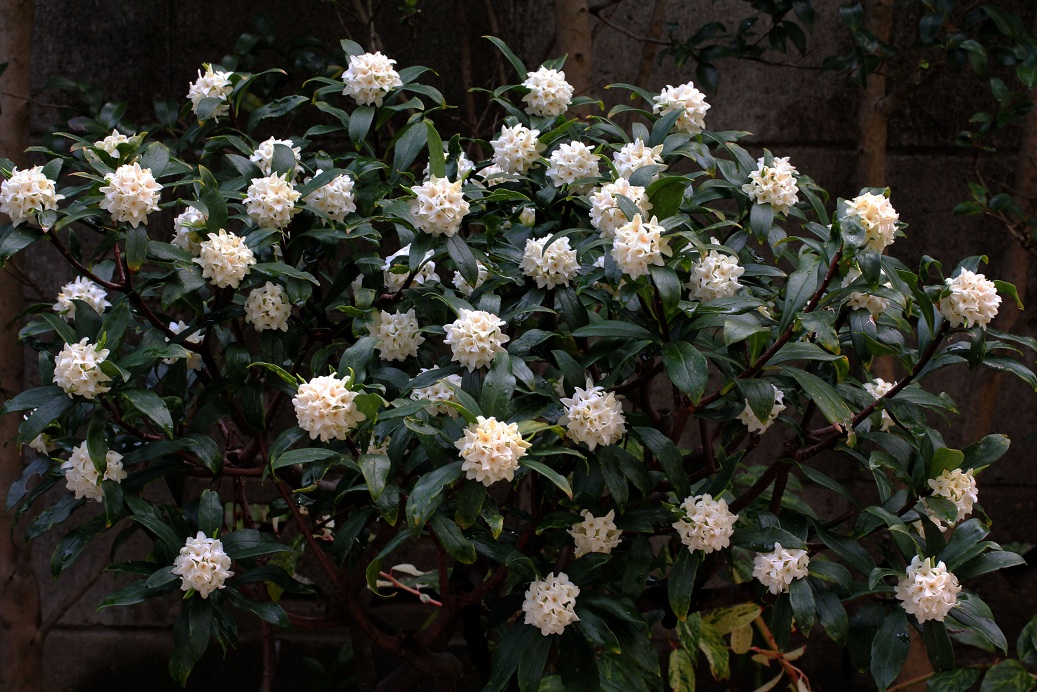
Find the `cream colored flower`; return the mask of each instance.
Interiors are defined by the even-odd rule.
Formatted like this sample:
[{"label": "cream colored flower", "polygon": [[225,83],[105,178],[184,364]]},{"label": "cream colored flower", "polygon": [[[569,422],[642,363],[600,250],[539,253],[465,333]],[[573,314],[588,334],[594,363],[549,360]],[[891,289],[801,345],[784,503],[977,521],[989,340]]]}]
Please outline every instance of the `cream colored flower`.
[{"label": "cream colored flower", "polygon": [[227,102],[233,88],[230,78],[231,73],[222,71],[214,71],[210,64],[204,64],[205,72],[199,70],[198,79],[189,86],[188,97],[192,103],[192,111],[197,115],[201,102],[206,98],[216,98],[226,102],[217,106],[213,111],[211,117],[216,120],[229,114],[229,106]]},{"label": "cream colored flower", "polygon": [[[306,204],[325,213],[333,220],[339,223],[343,222],[348,214],[357,210],[353,194],[354,182],[349,175],[340,175],[308,195],[305,199]],[[319,176],[323,171],[318,168],[314,177]]]},{"label": "cream colored flower", "polygon": [[468,283],[459,272],[455,271],[452,282],[456,289],[464,296],[469,296],[484,283],[488,276],[488,270],[481,262],[477,262],[478,274],[475,286],[473,286]]},{"label": "cream colored flower", "polygon": [[[203,359],[200,353],[189,351],[187,358],[187,366],[188,370],[195,371],[203,368]],[[170,322],[168,326],[170,332],[176,335],[178,335],[189,329],[189,325],[182,321]],[[185,337],[184,342],[199,346],[203,341],[204,335],[199,331]],[[170,365],[176,362],[178,358],[164,358],[163,362]],[[171,341],[170,337],[166,337],[166,343]]]},{"label": "cream colored flower", "polygon": [[115,222],[127,222],[136,229],[141,223],[147,225],[147,216],[152,212],[158,210],[162,186],[155,180],[150,169],[142,169],[139,163],[121,165],[114,173],[107,174],[105,178],[107,184],[98,190],[105,196],[98,206],[110,212]]},{"label": "cream colored flower", "polygon": [[283,229],[289,224],[293,216],[301,210],[295,206],[301,195],[285,177],[271,175],[267,177],[253,179],[248,189],[244,202],[247,214],[259,227]]},{"label": "cream colored flower", "polygon": [[472,423],[465,429],[463,437],[455,442],[455,447],[459,450],[463,461],[462,468],[466,473],[466,478],[480,482],[487,486],[501,480],[512,481],[520,461],[531,444],[523,440],[516,423],[504,423],[492,417],[477,416],[477,423]]},{"label": "cream colored flower", "polygon": [[774,392],[774,403],[766,421],[760,421],[747,401],[742,412],[738,415],[738,419],[747,427],[749,433],[755,433],[762,434],[771,426],[781,412],[786,408],[783,403],[783,392],[772,385]]},{"label": "cream colored flower", "polygon": [[581,589],[573,583],[566,574],[560,572],[556,577],[554,573],[549,573],[544,580],[532,581],[526,593],[522,608],[525,615],[524,623],[539,628],[543,636],[554,634],[561,634],[565,627],[580,619],[575,612],[575,603]]},{"label": "cream colored flower", "polygon": [[573,97],[573,87],[566,81],[564,72],[541,66],[537,71],[529,73],[522,85],[530,91],[521,98],[526,105],[525,109],[527,113],[541,117],[554,117],[565,113]]},{"label": "cream colored flower", "polygon": [[36,166],[30,169],[20,170],[14,167],[10,178],[0,182],[0,212],[9,216],[13,225],[16,226],[45,210],[57,210],[57,202],[66,197],[56,193],[55,182],[46,177],[41,166]]},{"label": "cream colored flower", "polygon": [[692,299],[706,302],[723,298],[733,297],[741,287],[738,280],[743,274],[745,270],[740,266],[737,256],[723,254],[716,250],[711,250],[691,267],[691,281],[689,285]]},{"label": "cream colored flower", "polygon": [[896,597],[901,601],[905,611],[910,615],[914,615],[920,624],[930,620],[941,622],[957,604],[957,595],[962,589],[954,573],[949,572],[944,562],[940,561],[934,567],[932,558],[923,559],[916,555],[907,569],[905,577],[901,578],[895,588]]},{"label": "cream colored flower", "polygon": [[534,207],[527,206],[522,208],[519,214],[519,223],[525,226],[532,228],[536,222],[536,211]]},{"label": "cream colored flower", "polygon": [[[863,388],[877,401],[890,392],[896,384],[895,382],[887,382],[881,378],[876,378],[873,382],[863,383]],[[886,431],[895,423],[887,411],[883,410],[881,414],[880,430]]]},{"label": "cream colored flower", "polygon": [[[845,303],[854,309],[866,309],[874,318],[882,314],[888,310],[890,305],[889,299],[880,296],[855,291],[850,293]],[[861,272],[857,268],[852,268],[847,274],[843,282],[843,287],[847,287],[853,283],[861,276]],[[887,282],[885,286],[891,288],[891,285]]]},{"label": "cream colored flower", "polygon": [[577,258],[576,250],[570,247],[568,236],[556,239],[549,245],[545,247],[550,237],[546,236],[539,239],[531,239],[527,240],[519,267],[526,276],[534,279],[540,288],[553,288],[559,285],[568,286],[570,281],[578,275],[580,267]]},{"label": "cream colored flower", "polygon": [[291,305],[282,286],[267,281],[264,286],[253,289],[249,294],[245,304],[245,321],[253,326],[257,331],[272,330],[288,331],[288,320],[291,314]]},{"label": "cream colored flower", "polygon": [[357,393],[348,389],[346,380],[337,378],[333,375],[314,378],[300,386],[296,395],[292,400],[299,425],[304,430],[309,433],[311,439],[320,438],[323,443],[333,439],[344,440],[359,423],[366,419],[366,415],[359,411],[354,401]]},{"label": "cream colored flower", "polygon": [[[389,269],[394,265],[408,266],[410,244],[407,244],[387,258],[383,265],[383,275],[386,287],[391,292],[396,292],[402,289],[410,272],[398,273],[393,272]],[[436,263],[430,260],[434,254],[434,250],[428,250],[425,255],[423,264],[415,274],[409,285],[410,287],[441,281],[436,271]],[[401,260],[397,263],[393,260]]]},{"label": "cream colored flower", "polygon": [[104,151],[116,159],[120,158],[120,153],[117,145],[129,142],[129,138],[121,133],[117,130],[113,129],[112,133],[101,140],[94,142],[94,147]]},{"label": "cream colored flower", "polygon": [[[453,180],[460,181],[466,180],[476,167],[474,162],[462,151],[458,153],[456,160],[456,174],[452,178]],[[422,179],[427,182],[431,175],[431,163],[427,163],[423,171]],[[447,142],[443,142],[444,157],[448,162],[450,158],[449,147]]]},{"label": "cream colored flower", "polygon": [[653,112],[661,115],[665,115],[676,110],[682,111],[675,124],[677,130],[693,135],[699,133],[705,128],[704,117],[710,106],[705,100],[704,94],[694,87],[692,81],[675,87],[669,85],[656,97]]},{"label": "cream colored flower", "polygon": [[511,339],[501,331],[507,324],[497,316],[489,312],[461,308],[457,319],[444,327],[446,334],[444,343],[450,346],[452,353],[452,360],[466,366],[470,372],[481,367],[488,367],[492,362],[496,354],[505,350],[503,345]]},{"label": "cream colored flower", "polygon": [[692,552],[699,550],[709,553],[729,547],[738,515],[730,512],[727,503],[723,498],[715,499],[709,494],[689,496],[680,504],[683,516],[671,525],[678,531],[684,545]]},{"label": "cream colored flower", "polygon": [[647,146],[642,139],[635,139],[635,141],[624,145],[613,156],[613,160],[617,173],[623,178],[628,179],[639,169],[649,165],[657,165],[661,166],[658,172],[652,176],[650,182],[654,182],[665,167],[661,154],[664,147],[662,144],[652,147]]},{"label": "cream colored flower", "polygon": [[206,230],[207,215],[194,207],[190,206],[174,219],[174,236],[170,242],[175,246],[180,248],[194,256],[199,255],[203,235]]},{"label": "cream colored flower", "polygon": [[575,557],[579,558],[588,553],[601,553],[608,554],[621,543],[621,537],[622,531],[618,529],[614,521],[615,510],[611,510],[605,515],[601,517],[594,517],[589,510],[581,510],[582,521],[575,524],[567,531],[574,538],[575,548]]},{"label": "cream colored flower", "polygon": [[847,214],[858,217],[866,233],[865,247],[881,253],[890,245],[894,244],[899,216],[888,199],[883,195],[865,193],[847,202]]},{"label": "cream colored flower", "polygon": [[492,187],[501,183],[513,181],[518,179],[517,175],[506,173],[499,165],[491,165],[479,170],[477,174],[483,184],[487,187]]},{"label": "cream colored flower", "polygon": [[410,200],[410,213],[418,229],[435,236],[444,235],[451,238],[459,229],[463,218],[469,211],[469,204],[464,198],[461,188],[461,181],[453,182],[446,178],[431,176],[429,181],[412,189],[417,198]]},{"label": "cream colored flower", "polygon": [[978,490],[973,468],[963,472],[960,468],[951,470],[944,469],[936,478],[927,480],[933,496],[945,498],[953,503],[957,509],[957,516],[954,523],[958,523],[962,521],[972,512],[974,503],[978,500]]},{"label": "cream colored flower", "polygon": [[85,277],[77,277],[74,281],[64,286],[57,296],[57,301],[53,306],[53,310],[65,320],[70,321],[75,318],[76,309],[73,300],[80,300],[88,305],[99,314],[112,304],[106,299],[106,293],[102,287]]},{"label": "cream colored flower", "polygon": [[566,407],[566,412],[558,421],[560,425],[565,425],[569,436],[578,441],[586,443],[589,449],[594,450],[598,445],[607,446],[618,442],[626,432],[624,415],[621,404],[611,392],[606,393],[602,386],[588,386],[587,390],[575,387],[573,397],[561,399],[562,405]]},{"label": "cream colored flower", "polygon": [[653,205],[649,202],[645,187],[631,185],[625,177],[614,182],[606,184],[594,190],[589,196],[591,205],[590,214],[591,223],[599,232],[602,239],[609,239],[614,237],[616,229],[628,223],[627,217],[619,206],[618,197],[623,196],[627,198],[637,206],[643,216],[647,217]]},{"label": "cream colored flower", "polygon": [[264,175],[268,177],[272,176],[274,172],[273,167],[274,145],[279,144],[284,146],[291,150],[294,156],[294,163],[298,165],[301,153],[301,148],[294,146],[294,142],[290,139],[283,140],[270,137],[258,146],[250,157],[250,161],[254,162]]},{"label": "cream colored flower", "polygon": [[527,128],[520,123],[512,127],[502,126],[501,132],[497,139],[491,142],[494,151],[493,158],[493,164],[506,174],[525,174],[540,158],[540,154],[547,146],[538,141],[539,130]]},{"label": "cream colored flower", "polygon": [[420,331],[420,326],[415,316],[415,310],[411,309],[404,313],[398,311],[392,314],[381,310],[371,330],[371,335],[379,340],[377,348],[383,361],[403,361],[410,357],[417,357],[418,348],[425,340]]},{"label": "cream colored flower", "polygon": [[203,278],[209,279],[211,283],[220,288],[232,287],[237,288],[240,282],[250,271],[250,267],[256,263],[253,253],[241,237],[221,229],[218,234],[208,233],[208,239],[200,244],[199,257],[192,260],[203,268]]},{"label": "cream colored flower", "polygon": [[202,531],[198,531],[195,538],[187,538],[184,546],[175,560],[172,572],[180,576],[182,581],[181,590],[186,592],[194,588],[204,600],[214,591],[224,588],[226,580],[235,574],[229,570],[231,566],[231,559],[226,553],[220,540],[206,537]]},{"label": "cream colored flower", "polygon": [[585,192],[592,187],[592,183],[573,185],[576,181],[588,178],[596,178],[599,174],[599,166],[598,159],[591,148],[581,142],[574,141],[561,144],[550,156],[550,164],[546,172],[555,187],[561,187],[568,184],[578,194]]},{"label": "cream colored flower", "polygon": [[985,276],[963,268],[956,277],[944,280],[950,293],[939,301],[939,310],[950,323],[952,327],[971,327],[977,325],[985,329],[988,323],[997,315],[999,306],[1002,300],[997,294],[994,282],[987,280]]},{"label": "cream colored flower", "polygon": [[65,344],[55,360],[54,383],[63,389],[70,397],[76,395],[93,400],[98,395],[109,391],[111,378],[103,372],[100,366],[109,355],[109,349],[100,349],[85,337],[77,343]]},{"label": "cream colored flower", "polygon": [[768,553],[758,553],[754,559],[754,565],[753,576],[770,590],[772,594],[787,592],[793,580],[805,578],[808,574],[809,557],[807,551],[799,549],[784,549],[779,543],[775,543],[772,551]]},{"label": "cream colored flower", "polygon": [[99,475],[89,454],[87,443],[85,441],[72,450],[71,457],[60,466],[65,473],[66,488],[75,494],[75,499],[87,498],[96,502],[102,502],[104,497],[103,490],[100,484],[101,480],[110,480],[119,483],[128,476],[127,472],[123,468],[122,455],[114,451],[109,450],[106,455],[106,466],[103,479]]},{"label": "cream colored flower", "polygon": [[[447,415],[455,420],[460,414],[458,410],[452,406],[446,405],[448,403],[459,404],[457,397],[449,385],[460,387],[462,383],[461,375],[452,374],[446,376],[429,386],[416,388],[410,394],[411,399],[417,401],[429,401],[424,410],[431,415]],[[430,369],[422,368],[419,374],[433,370],[439,370],[438,365]]]},{"label": "cream colored flower", "polygon": [[384,98],[391,90],[404,85],[399,74],[392,66],[397,62],[379,52],[349,56],[349,67],[343,75],[344,89],[342,93],[351,97],[360,105],[368,106],[372,105],[381,106]]},{"label": "cream colored flower", "polygon": [[762,156],[758,161],[758,169],[750,174],[750,181],[742,186],[742,190],[754,201],[761,204],[770,204],[775,213],[786,213],[798,201],[798,184],[795,176],[799,173],[789,162],[788,157],[774,157],[771,166],[765,166],[765,160]]},{"label": "cream colored flower", "polygon": [[654,216],[647,223],[638,213],[634,219],[616,230],[611,255],[624,273],[633,279],[649,274],[649,266],[662,266],[666,263],[664,258],[673,255],[667,238],[663,236],[664,228],[658,223],[658,219]]}]

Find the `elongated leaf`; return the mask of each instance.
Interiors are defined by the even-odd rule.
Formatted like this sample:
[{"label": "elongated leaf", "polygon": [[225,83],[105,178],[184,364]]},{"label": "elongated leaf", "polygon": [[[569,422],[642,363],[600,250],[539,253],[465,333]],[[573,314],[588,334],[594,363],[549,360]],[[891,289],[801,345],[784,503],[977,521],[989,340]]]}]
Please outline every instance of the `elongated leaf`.
[{"label": "elongated leaf", "polygon": [[596,337],[626,339],[635,339],[659,341],[659,337],[641,326],[632,323],[619,321],[602,321],[574,330],[573,335],[577,337]]},{"label": "elongated leaf", "polygon": [[357,461],[368,487],[370,493],[373,500],[377,501],[385,488],[387,479],[391,466],[391,462],[388,456],[381,454],[364,454],[359,457]]},{"label": "elongated leaf", "polygon": [[671,608],[679,620],[683,621],[688,617],[691,596],[694,588],[695,580],[700,559],[698,554],[693,554],[688,550],[681,548],[670,571],[667,581],[668,598]]},{"label": "elongated leaf", "polygon": [[129,405],[157,425],[170,439],[174,433],[172,417],[164,400],[153,391],[142,389],[128,389],[119,391],[119,396]]},{"label": "elongated leaf", "polygon": [[430,525],[434,534],[443,548],[453,558],[464,564],[471,564],[475,562],[476,552],[474,544],[466,538],[460,528],[452,521],[442,513],[434,513],[430,520]]},{"label": "elongated leaf", "polygon": [[696,404],[701,400],[708,380],[708,361],[696,348],[687,342],[677,341],[664,344],[662,350],[662,356],[665,369],[672,382]]},{"label": "elongated leaf", "polygon": [[853,414],[834,387],[815,375],[796,368],[782,367],[780,372],[795,379],[829,422],[835,425],[844,426],[849,420],[853,418]]},{"label": "elongated leaf", "polygon": [[910,632],[905,612],[898,607],[886,616],[872,643],[871,652],[871,673],[879,690],[885,690],[897,677],[910,649]]},{"label": "elongated leaf", "polygon": [[215,537],[223,523],[224,514],[222,502],[218,493],[209,489],[202,491],[198,506],[198,522],[199,530],[209,537]]},{"label": "elongated leaf", "polygon": [[568,481],[560,474],[545,464],[541,462],[526,458],[519,460],[519,465],[533,470],[543,476],[563,492],[569,499],[573,499],[573,491]]},{"label": "elongated leaf", "polygon": [[443,466],[422,476],[415,485],[407,501],[406,510],[407,523],[415,533],[420,531],[442,501],[442,494],[445,487],[459,479],[463,474],[461,461],[456,461]]},{"label": "elongated leaf", "polygon": [[276,537],[271,534],[261,532],[255,529],[241,529],[225,534],[221,539],[225,551],[232,559],[237,560],[280,552],[293,552],[292,548],[280,542]]},{"label": "elongated leaf", "polygon": [[818,273],[819,258],[813,254],[802,257],[798,268],[790,276],[787,283],[785,300],[779,324],[779,331],[785,331],[791,324],[796,315],[807,303],[816,290],[819,284]]},{"label": "elongated leaf", "polygon": [[484,37],[496,46],[514,68],[520,81],[524,81],[527,77],[527,70],[523,63],[508,47],[505,42],[498,38],[493,36],[486,35]]}]

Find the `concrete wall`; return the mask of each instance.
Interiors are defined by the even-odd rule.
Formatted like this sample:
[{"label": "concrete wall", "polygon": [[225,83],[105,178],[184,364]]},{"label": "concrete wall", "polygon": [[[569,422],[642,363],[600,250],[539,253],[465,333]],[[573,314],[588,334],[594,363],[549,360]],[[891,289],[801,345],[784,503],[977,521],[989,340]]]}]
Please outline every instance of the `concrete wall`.
[{"label": "concrete wall", "polygon": [[[270,14],[283,40],[298,34],[315,34],[333,48],[344,35],[366,43],[345,3],[201,2],[195,0],[104,3],[37,0],[33,57],[34,99],[45,103],[68,97],[44,89],[49,79],[60,77],[103,85],[107,98],[132,102],[130,118],[145,119],[153,97],[183,98],[202,61],[218,61],[241,32],[253,31],[252,14]],[[834,74],[817,72],[821,55],[842,50],[845,39],[832,3],[818,2],[821,9],[810,44],[821,48],[792,68],[723,61],[720,93],[710,97],[709,127],[752,131],[749,145],[754,151],[765,146],[785,156],[836,196],[851,197],[860,189],[855,178],[859,90]],[[988,94],[977,80],[942,80],[934,90],[910,98],[891,123],[888,174],[893,203],[910,226],[908,238],[897,242],[891,253],[913,265],[922,254],[936,255],[952,267],[962,256],[990,254],[989,275],[998,276],[1007,253],[1018,251],[995,224],[978,219],[952,217],[951,208],[966,196],[973,163],[970,153],[952,148],[951,137]],[[164,670],[172,639],[168,629],[176,598],[131,608],[95,612],[96,603],[116,585],[106,575],[65,615],[47,642],[46,690],[94,689],[101,681],[115,689],[138,689],[145,678],[153,689],[173,688]],[[554,8],[548,0],[500,0],[492,3],[498,28],[493,30],[484,2],[422,0],[420,16],[410,25],[399,25],[392,16],[397,2],[385,2],[376,22],[387,52],[404,64],[426,64],[440,72],[438,83],[452,103],[461,103],[457,9],[463,2],[473,38],[497,30],[529,64],[552,55]],[[995,522],[993,539],[1034,543],[1036,471],[1032,468],[1035,397],[1023,384],[1006,379],[995,430],[1014,438],[1010,454],[981,478],[981,502]],[[1037,576],[1028,568],[988,579],[981,593],[991,602],[1011,641],[1032,612],[1037,601]],[[222,682],[221,689],[249,689],[258,685],[260,656],[254,633],[245,632],[243,647],[225,663],[212,651],[193,678],[191,689]],[[635,81],[641,46],[637,39],[596,23],[594,57],[599,84]],[[100,555],[87,556],[57,583],[48,577],[51,540],[40,540],[36,552],[46,618],[99,565]],[[669,19],[684,31],[715,17],[731,24],[747,13],[743,1],[723,0],[713,3],[671,2]],[[27,264],[34,286],[27,288],[26,299],[50,301],[67,277],[56,253],[42,247]],[[286,638],[281,685],[301,674],[301,657],[314,654],[330,663],[335,645],[319,645],[312,635],[297,633]],[[607,10],[612,20],[637,37],[649,33],[646,3],[626,1]],[[966,410],[988,371],[937,379]],[[983,171],[1010,182],[1014,168],[1016,136],[1009,132],[1000,153],[983,158]],[[656,88],[686,81],[693,76],[665,59],[645,87]],[[476,83],[486,80],[494,59],[487,43],[474,40]],[[55,122],[56,111],[39,105],[32,115],[37,135]],[[828,660],[816,675],[834,683],[843,672]],[[947,443],[961,445],[959,420],[947,425]],[[613,104],[620,96],[599,88],[595,94]],[[1022,0],[1017,8],[1030,19],[1035,9]],[[1026,332],[1036,334],[1033,316],[1025,318]],[[855,474],[843,468],[844,479],[851,482]]]}]

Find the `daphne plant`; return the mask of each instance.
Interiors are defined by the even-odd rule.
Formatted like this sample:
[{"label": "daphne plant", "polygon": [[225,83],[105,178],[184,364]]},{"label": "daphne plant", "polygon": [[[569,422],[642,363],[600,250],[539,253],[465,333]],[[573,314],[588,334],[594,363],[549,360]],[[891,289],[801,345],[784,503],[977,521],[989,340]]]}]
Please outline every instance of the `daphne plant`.
[{"label": "daphne plant", "polygon": [[[7,509],[22,513],[42,504],[25,535],[65,529],[51,564],[60,575],[98,535],[118,531],[111,571],[137,578],[101,604],[126,606],[184,590],[170,671],[182,684],[212,638],[226,648],[238,639],[229,609],[243,610],[279,627],[348,627],[404,661],[392,681],[420,674],[455,680],[463,666],[445,645],[463,627],[473,667],[488,688],[553,689],[660,689],[664,675],[649,630],[659,622],[672,632],[667,679],[680,690],[696,675],[729,676],[729,656],[754,651],[796,684],[806,684],[788,646],[824,631],[885,689],[897,675],[917,629],[937,670],[955,674],[955,646],[1008,647],[988,608],[969,587],[973,578],[1023,561],[991,541],[976,489],[983,471],[1009,448],[1000,434],[952,450],[929,419],[956,409],[949,397],[921,387],[936,369],[954,366],[1008,371],[1037,387],[1037,378],[1013,356],[1037,343],[994,329],[1000,304],[1015,288],[977,274],[983,257],[967,258],[949,271],[927,256],[916,271],[890,254],[903,227],[885,189],[835,201],[784,157],[752,156],[737,143],[746,133],[709,130],[705,98],[690,82],[655,94],[627,84],[632,104],[586,116],[598,103],[573,96],[558,60],[531,72],[500,42],[519,79],[486,95],[505,113],[495,139],[443,138],[433,121],[445,104],[437,89],[416,81],[425,73],[344,41],[348,64],[268,103],[251,91],[263,77],[205,65],[174,123],[153,134],[126,126],[66,136],[67,151],[32,150],[48,161],[26,172],[2,162],[0,255],[6,259],[36,243],[54,247],[77,275],[53,305],[36,306],[20,337],[40,355],[40,385],[5,402],[5,412],[28,412],[18,438],[38,452],[7,496]],[[430,612],[417,633],[375,614],[383,597],[395,594]],[[388,566],[404,548],[418,562],[420,583],[407,584]],[[852,492],[832,475],[850,466],[871,488]],[[832,517],[810,503],[830,493],[843,508]],[[887,384],[870,373],[880,357],[898,374]],[[299,611],[317,597],[327,606],[321,619]],[[130,555],[133,534],[145,535],[154,548]]]}]

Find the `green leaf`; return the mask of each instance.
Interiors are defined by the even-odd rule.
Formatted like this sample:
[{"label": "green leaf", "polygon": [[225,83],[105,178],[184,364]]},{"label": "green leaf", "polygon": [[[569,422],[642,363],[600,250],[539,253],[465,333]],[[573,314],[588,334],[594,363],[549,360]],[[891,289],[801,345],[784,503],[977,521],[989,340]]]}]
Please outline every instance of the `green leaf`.
[{"label": "green leaf", "polygon": [[169,662],[169,671],[174,680],[184,688],[187,680],[194,666],[203,655],[208,645],[212,623],[211,611],[208,604],[200,598],[192,598],[186,602],[173,626],[174,642],[174,650]]},{"label": "green leaf", "polygon": [[493,36],[486,35],[482,37],[485,38],[495,45],[514,68],[520,81],[524,81],[527,77],[527,72],[526,68],[522,62],[508,47],[505,42],[498,38]]},{"label": "green leaf", "polygon": [[672,692],[695,692],[695,672],[693,659],[689,653],[683,649],[678,648],[671,650],[668,663],[669,673],[668,681]]},{"label": "green leaf", "polygon": [[655,428],[635,427],[634,432],[648,448],[660,463],[666,476],[672,484],[677,495],[682,498],[688,496],[690,492],[690,482],[683,465],[683,456],[673,442]]},{"label": "green leaf", "polygon": [[44,235],[42,231],[26,225],[21,225],[17,227],[8,227],[6,231],[0,234],[0,267],[4,266],[7,260],[39,239]]},{"label": "green leaf", "polygon": [[691,596],[694,589],[696,575],[700,559],[699,554],[693,554],[688,550],[681,546],[667,579],[667,589],[669,602],[672,610],[679,620],[683,621],[687,619],[689,613]]},{"label": "green leaf", "polygon": [[500,641],[495,651],[490,678],[483,692],[500,692],[506,688],[509,681],[515,673],[523,657],[528,649],[536,644],[536,640],[543,638],[539,630],[524,624],[515,624]]},{"label": "green leaf", "polygon": [[206,167],[199,165],[199,172],[201,183],[200,200],[207,209],[206,227],[207,233],[217,233],[222,229],[226,229],[228,216],[227,205],[222,193],[220,192],[219,185],[212,173]]},{"label": "green leaf", "polygon": [[206,488],[202,493],[198,505],[198,527],[206,536],[215,537],[222,526],[224,517],[223,505],[219,493]]},{"label": "green leaf", "polygon": [[139,163],[142,169],[149,169],[156,180],[161,177],[166,169],[170,159],[170,151],[161,141],[152,141],[146,148],[141,156]]},{"label": "green leaf", "polygon": [[1023,557],[1017,553],[1009,551],[1001,551],[995,550],[976,556],[955,569],[954,574],[961,580],[969,579],[980,575],[999,570],[1027,564]]},{"label": "green leaf", "polygon": [[164,400],[151,390],[138,389],[119,390],[119,395],[126,403],[152,421],[165,433],[167,437],[172,438],[174,430],[172,417]]},{"label": "green leaf", "polygon": [[1006,435],[1000,434],[986,435],[979,441],[968,446],[964,451],[964,460],[961,465],[963,468],[982,469],[1000,459],[1007,451],[1010,445],[1010,440]]},{"label": "green leaf", "polygon": [[838,596],[830,590],[819,590],[815,595],[818,616],[822,626],[834,642],[841,646],[846,646],[849,634],[849,624],[846,612]]},{"label": "green leaf", "polygon": [[[431,175],[442,179],[446,174],[445,161],[442,140],[432,121],[426,118],[424,121],[427,128],[427,136],[429,156],[429,163]],[[474,285],[474,281],[465,277],[471,285]]]},{"label": "green leaf", "polygon": [[289,95],[274,100],[261,106],[252,112],[245,128],[246,132],[250,132],[254,130],[258,123],[265,119],[272,118],[281,117],[307,103],[309,103],[309,98],[301,95]]},{"label": "green leaf", "polygon": [[519,462],[520,466],[533,470],[543,476],[564,493],[571,500],[573,497],[573,491],[567,479],[544,463],[523,457]]},{"label": "green leaf", "polygon": [[458,480],[463,474],[461,461],[455,461],[425,474],[416,483],[407,500],[406,509],[407,524],[415,533],[420,532],[428,520],[442,501],[442,495],[444,488]]},{"label": "green leaf", "polygon": [[789,376],[796,380],[803,388],[808,397],[817,405],[818,409],[831,424],[844,427],[853,418],[853,414],[835,388],[817,376],[799,369],[782,366],[781,371],[783,375]]},{"label": "green leaf", "polygon": [[370,493],[373,500],[377,501],[385,488],[388,475],[391,468],[391,462],[388,456],[381,454],[362,454],[357,461],[368,487]]},{"label": "green leaf", "polygon": [[871,673],[879,690],[886,690],[898,675],[910,649],[910,633],[906,614],[901,608],[896,608],[886,616],[872,643],[871,652]]},{"label": "green leaf", "polygon": [[705,656],[715,680],[726,680],[730,674],[730,664],[727,643],[714,627],[703,621],[700,626],[699,633],[699,648]]},{"label": "green leaf", "polygon": [[22,441],[27,442],[31,441],[55,421],[66,413],[74,404],[73,398],[62,393],[52,397],[44,403],[39,404],[27,420],[22,423],[19,429],[19,435]]},{"label": "green leaf", "polygon": [[408,125],[398,136],[395,143],[393,165],[394,172],[398,173],[408,170],[422,148],[426,147],[427,137],[427,129],[422,122],[415,122]]},{"label": "green leaf", "polygon": [[702,616],[702,622],[711,625],[720,635],[725,636],[738,629],[755,621],[761,615],[762,606],[752,603],[743,603],[732,606],[714,609]]},{"label": "green leaf", "polygon": [[927,471],[929,478],[935,478],[940,475],[944,470],[949,471],[960,467],[965,457],[964,453],[959,450],[947,448],[940,448],[935,450],[931,458],[929,467]]},{"label": "green leaf", "polygon": [[808,302],[817,289],[819,282],[818,274],[819,258],[815,255],[810,254],[802,257],[798,268],[790,276],[786,285],[786,294],[779,324],[779,331],[784,332],[790,325],[799,312]]},{"label": "green leaf", "polygon": [[927,683],[927,692],[965,692],[973,687],[983,672],[977,668],[960,668],[935,674]]},{"label": "green leaf", "polygon": [[958,597],[957,606],[950,611],[950,616],[966,627],[970,628],[1003,652],[1007,652],[1008,645],[1006,637],[994,621],[992,613],[988,605],[973,593],[961,593]]},{"label": "green leaf", "polygon": [[789,586],[790,600],[797,625],[804,636],[808,636],[814,624],[816,607],[813,591],[808,579],[795,579]]},{"label": "green leaf", "polygon": [[275,374],[290,387],[294,390],[297,389],[300,383],[298,379],[279,366],[271,363],[257,361],[248,364],[247,368],[257,367],[261,367]]},{"label": "green leaf", "polygon": [[954,667],[954,653],[953,646],[944,623],[932,620],[922,623],[922,631],[929,659],[935,670],[940,671],[947,670]]},{"label": "green leaf", "polygon": [[296,464],[308,464],[336,459],[344,459],[346,458],[342,453],[327,449],[317,448],[303,448],[285,452],[271,461],[271,468],[275,470],[286,466],[290,466]]},{"label": "green leaf", "polygon": [[471,564],[475,562],[476,556],[475,546],[464,534],[458,526],[441,512],[436,512],[430,519],[430,525],[434,534],[443,548],[449,555],[463,564]]},{"label": "green leaf", "polygon": [[361,144],[365,141],[376,112],[376,108],[372,106],[359,106],[351,114],[349,120],[349,137],[355,147],[359,148]]},{"label": "green leaf", "polygon": [[662,358],[667,374],[675,385],[691,399],[694,404],[698,404],[702,397],[708,380],[708,371],[709,365],[705,356],[689,343],[681,341],[665,343],[662,348]]},{"label": "green leaf", "polygon": [[491,367],[484,380],[480,402],[480,406],[485,416],[491,416],[501,420],[508,420],[512,409],[512,397],[515,391],[516,379],[512,372],[511,358],[507,352],[501,352],[494,357]]},{"label": "green leaf", "polygon": [[271,534],[261,532],[255,529],[241,529],[225,534],[221,539],[225,552],[234,560],[239,560],[279,552],[294,552],[293,548],[280,542],[276,537]]},{"label": "green leaf", "polygon": [[980,692],[1028,692],[1033,689],[1035,683],[1034,679],[1018,661],[1012,660],[1005,660],[991,668],[983,679]]},{"label": "green leaf", "polygon": [[252,613],[264,621],[285,629],[290,627],[291,623],[287,614],[279,604],[271,602],[260,602],[247,598],[236,589],[229,588],[224,590],[230,603],[237,608]]},{"label": "green leaf", "polygon": [[477,260],[465,241],[463,237],[458,233],[446,239],[446,246],[451,259],[453,260],[464,280],[468,282],[469,286],[475,286],[478,281],[479,272]]},{"label": "green leaf", "polygon": [[595,337],[623,339],[651,340],[656,342],[660,340],[659,336],[638,325],[629,322],[617,321],[601,321],[578,329],[573,332],[573,336],[580,337]]},{"label": "green leaf", "polygon": [[58,541],[51,558],[51,566],[52,576],[56,578],[76,561],[91,539],[105,531],[106,525],[99,517],[72,530]]}]

